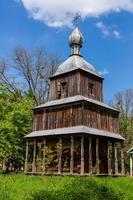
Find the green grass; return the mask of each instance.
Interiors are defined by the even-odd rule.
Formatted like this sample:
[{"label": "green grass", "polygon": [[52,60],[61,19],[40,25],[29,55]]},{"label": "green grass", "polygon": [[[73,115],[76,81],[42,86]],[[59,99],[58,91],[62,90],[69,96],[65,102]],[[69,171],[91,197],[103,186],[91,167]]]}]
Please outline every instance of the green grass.
[{"label": "green grass", "polygon": [[48,176],[44,177],[38,176],[26,176],[22,174],[11,174],[9,175],[0,175],[0,200],[107,200],[133,200],[133,179],[126,177],[121,178],[105,177],[70,177]]}]

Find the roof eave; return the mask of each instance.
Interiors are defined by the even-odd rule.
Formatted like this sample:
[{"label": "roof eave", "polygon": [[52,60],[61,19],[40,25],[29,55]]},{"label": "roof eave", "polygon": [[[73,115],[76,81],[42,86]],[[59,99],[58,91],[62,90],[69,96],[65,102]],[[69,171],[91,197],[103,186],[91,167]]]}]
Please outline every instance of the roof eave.
[{"label": "roof eave", "polygon": [[133,147],[131,148],[126,152],[129,153],[133,153]]},{"label": "roof eave", "polygon": [[81,103],[79,102],[89,103],[96,104],[94,105],[100,106],[106,109],[108,109],[114,112],[119,113],[120,113],[120,111],[114,108],[109,106],[110,107],[106,107],[103,105],[98,104],[98,102],[94,102],[88,101],[84,99],[80,99],[70,102],[65,102],[58,104],[54,105],[50,105],[46,106],[44,105],[46,104],[42,105],[42,107],[37,106],[39,107],[34,107],[33,110],[37,110],[45,108],[47,108],[52,107],[50,108],[55,107],[66,105],[69,105],[75,103]]},{"label": "roof eave", "polygon": [[62,76],[64,75],[64,77],[67,73],[68,74],[75,71],[83,71],[87,73],[95,76],[103,80],[104,80],[104,77],[94,72],[88,71],[80,68],[76,68],[78,69],[75,69],[68,71],[57,74],[54,74],[48,78],[51,80],[57,77]]},{"label": "roof eave", "polygon": [[81,134],[85,134],[95,136],[110,138],[117,140],[124,141],[125,139],[118,133],[114,133],[103,130],[96,129],[85,126],[78,126],[74,127],[60,128],[54,129],[38,131],[35,131],[24,137],[26,138],[43,137],[51,136],[64,135]]}]

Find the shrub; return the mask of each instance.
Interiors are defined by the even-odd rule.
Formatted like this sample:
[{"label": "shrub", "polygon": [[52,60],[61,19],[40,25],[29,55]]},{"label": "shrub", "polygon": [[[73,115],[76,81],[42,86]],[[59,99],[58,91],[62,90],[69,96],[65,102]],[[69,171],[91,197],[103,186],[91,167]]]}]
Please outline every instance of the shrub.
[{"label": "shrub", "polygon": [[71,179],[71,181],[69,181],[61,187],[59,188],[53,188],[48,190],[44,190],[40,192],[38,192],[32,195],[32,200],[104,200],[122,200],[123,198],[123,194],[115,191],[109,187],[103,184],[99,184],[95,181],[90,178],[90,180],[88,179],[84,179],[81,178],[77,179]]}]

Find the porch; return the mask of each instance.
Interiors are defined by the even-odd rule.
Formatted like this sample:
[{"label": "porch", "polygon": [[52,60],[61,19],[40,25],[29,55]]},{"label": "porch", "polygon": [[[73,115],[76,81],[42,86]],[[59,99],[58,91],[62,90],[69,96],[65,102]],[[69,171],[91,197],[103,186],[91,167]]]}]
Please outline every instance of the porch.
[{"label": "porch", "polygon": [[25,170],[25,174],[32,174],[37,175],[35,174],[47,175],[51,174],[60,175],[80,175],[84,176],[89,175],[95,175],[99,176],[103,175],[116,176],[123,175],[125,174],[124,165],[123,143],[123,139],[110,137],[106,137],[101,135],[88,134],[84,132],[80,133],[75,133],[71,131],[71,133],[55,135],[53,134],[44,135],[39,137],[28,137],[26,143],[26,147]]}]

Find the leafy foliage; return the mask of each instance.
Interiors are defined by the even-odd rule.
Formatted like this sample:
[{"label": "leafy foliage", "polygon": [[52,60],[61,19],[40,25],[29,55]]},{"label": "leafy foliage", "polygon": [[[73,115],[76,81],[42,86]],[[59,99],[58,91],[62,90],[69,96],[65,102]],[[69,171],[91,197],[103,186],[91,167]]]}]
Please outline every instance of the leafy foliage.
[{"label": "leafy foliage", "polygon": [[35,104],[37,105],[43,103],[48,100],[49,92],[49,88],[50,84],[49,77],[54,73],[56,68],[59,63],[59,59],[56,54],[48,53],[42,49],[36,49],[35,52],[22,47],[17,47],[19,48],[14,49],[12,59],[10,59],[10,62],[5,59],[0,59],[0,169],[11,162],[14,165],[22,166],[24,161],[24,146],[25,148],[24,140],[24,136],[30,132],[32,128],[32,108]]},{"label": "leafy foliage", "polygon": [[31,109],[33,105],[33,100],[26,97],[25,96],[20,99],[16,99],[15,96],[2,87],[0,87],[0,157],[1,163],[11,161],[17,165],[21,166],[23,164],[24,160],[24,144],[25,142],[23,137],[31,131],[32,116],[32,112]]},{"label": "leafy foliage", "polygon": [[119,126],[121,135],[125,138],[124,149],[125,152],[126,168],[129,168],[129,161],[127,152],[133,145],[133,90],[131,89],[121,92],[119,92],[115,94],[114,99],[111,103],[113,106],[120,110],[120,121]]}]

